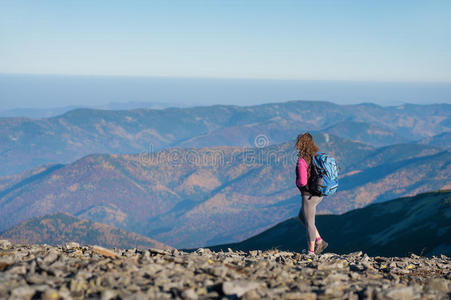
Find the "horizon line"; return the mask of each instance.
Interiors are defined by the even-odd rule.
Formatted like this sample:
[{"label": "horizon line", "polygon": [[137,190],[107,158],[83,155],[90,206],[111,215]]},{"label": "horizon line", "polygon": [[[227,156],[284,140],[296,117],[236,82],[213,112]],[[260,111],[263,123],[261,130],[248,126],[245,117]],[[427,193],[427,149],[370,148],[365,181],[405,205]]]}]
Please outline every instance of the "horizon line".
[{"label": "horizon line", "polygon": [[451,84],[451,81],[439,80],[390,80],[348,79],[314,79],[272,78],[250,77],[212,77],[190,76],[180,76],[158,75],[139,75],[117,74],[72,74],[50,73],[10,73],[0,72],[0,76],[45,76],[68,77],[100,77],[123,78],[137,78],[160,79],[180,79],[193,80],[197,79],[208,80],[226,80],[271,81],[289,81],[294,82],[298,81],[327,82],[338,82],[371,83],[428,83],[447,84]]},{"label": "horizon line", "polygon": [[[297,99],[290,100],[286,100],[281,102],[276,102],[272,101],[249,105],[231,104],[205,104],[195,103],[191,105],[177,106],[182,103],[135,102],[134,101],[122,102],[111,102],[103,104],[91,106],[87,105],[72,105],[60,106],[38,107],[40,108],[23,106],[21,107],[16,107],[8,109],[4,109],[0,110],[0,114],[11,111],[25,109],[36,110],[59,109],[70,108],[66,111],[54,116],[63,115],[72,111],[85,109],[92,110],[115,111],[127,111],[143,109],[150,110],[164,110],[176,108],[181,109],[189,108],[208,107],[220,106],[233,107],[242,107],[242,108],[266,105],[279,105],[294,102],[317,102],[328,103],[340,106],[373,105],[386,108],[393,107],[401,107],[407,105],[421,106],[442,105],[451,105],[451,103],[444,102],[424,103],[417,103],[407,102],[397,105],[384,105],[373,102],[363,102],[348,104],[342,104],[329,100],[319,100]],[[161,108],[153,108],[139,107],[127,109],[119,108],[121,109],[107,108],[102,107],[114,104],[162,104],[175,105]],[[0,116],[0,118],[15,118],[20,116],[4,117]],[[34,117],[23,117],[28,118],[34,119]],[[46,119],[51,117],[42,117]]]}]

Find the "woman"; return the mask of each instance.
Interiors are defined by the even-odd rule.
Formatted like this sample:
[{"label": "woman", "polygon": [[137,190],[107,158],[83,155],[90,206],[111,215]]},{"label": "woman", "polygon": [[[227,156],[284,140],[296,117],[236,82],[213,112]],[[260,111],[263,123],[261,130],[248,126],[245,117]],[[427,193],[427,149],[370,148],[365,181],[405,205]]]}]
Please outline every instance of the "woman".
[{"label": "woman", "polygon": [[311,255],[320,254],[329,245],[321,237],[315,225],[315,221],[316,207],[322,199],[321,197],[311,195],[308,190],[308,185],[310,174],[310,167],[314,157],[320,149],[315,143],[310,133],[305,133],[297,136],[296,148],[298,151],[298,158],[296,170],[296,185],[302,193],[302,206],[298,216],[299,218],[306,228],[308,245],[308,254]]}]

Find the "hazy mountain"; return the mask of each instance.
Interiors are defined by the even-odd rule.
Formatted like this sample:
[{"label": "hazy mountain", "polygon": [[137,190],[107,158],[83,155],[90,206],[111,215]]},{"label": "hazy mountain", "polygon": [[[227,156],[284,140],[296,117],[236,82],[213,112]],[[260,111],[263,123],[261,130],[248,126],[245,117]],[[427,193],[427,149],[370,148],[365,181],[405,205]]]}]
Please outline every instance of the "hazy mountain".
[{"label": "hazy mountain", "polygon": [[66,242],[74,241],[86,245],[98,245],[111,248],[157,248],[164,249],[170,247],[161,243],[143,236],[120,229],[115,228],[111,226],[77,218],[65,213],[54,214],[28,220],[7,231],[0,234],[0,238],[7,239],[15,243],[39,244],[60,245]]},{"label": "hazy mountain", "polygon": [[383,146],[397,144],[407,142],[408,138],[403,137],[397,134],[395,131],[384,126],[362,122],[359,122],[346,120],[335,124],[333,126],[326,128],[320,131],[353,140],[357,140],[375,146]]},{"label": "hazy mountain", "polygon": [[[372,202],[379,202],[384,201],[398,197],[412,195],[432,190],[443,189],[451,189],[451,183],[450,177],[451,171],[451,152],[444,151],[429,155],[424,156],[422,149],[417,149],[417,156],[403,159],[401,159],[408,150],[414,150],[415,145],[404,145],[406,151],[400,151],[398,154],[398,160],[394,160],[377,166],[364,168],[363,164],[359,164],[362,168],[344,174],[340,181],[340,193],[334,197],[330,198],[319,207],[323,212],[342,213],[354,208],[361,207]],[[396,145],[393,147],[400,147]]]},{"label": "hazy mountain", "polygon": [[430,137],[421,140],[419,143],[429,145],[440,147],[446,149],[451,150],[451,131],[447,131],[449,132],[444,132],[440,134]]},{"label": "hazy mountain", "polygon": [[149,102],[122,102],[120,103],[114,102],[103,105],[99,105],[93,106],[92,105],[76,106],[53,107],[47,108],[16,108],[5,110],[0,110],[0,117],[9,118],[17,117],[32,118],[48,118],[57,116],[65,113],[75,109],[81,109],[85,108],[92,109],[115,110],[119,110],[146,109],[163,109],[171,107],[186,107],[189,105],[167,103]]},{"label": "hazy mountain", "polygon": [[[294,185],[294,166],[297,158],[292,141],[283,144],[262,148],[221,147],[196,149],[175,148],[155,153],[130,155],[89,155],[71,164],[50,166],[28,177],[23,176],[9,182],[0,193],[0,230],[5,230],[27,219],[60,211],[139,233],[177,247],[191,247],[242,240],[296,214],[300,205],[299,192]],[[451,153],[430,146],[406,144],[377,149],[359,142],[354,142],[326,134],[314,136],[321,148],[337,158],[342,174],[339,192],[321,203],[318,211],[338,213],[364,206],[374,201],[383,201],[398,196],[410,195],[423,191],[450,187]],[[397,151],[391,151],[389,147],[395,147]]]},{"label": "hazy mountain", "polygon": [[[442,254],[451,255],[451,189],[442,191],[426,193],[376,204],[370,205],[364,208],[351,211],[342,215],[321,215],[316,217],[316,225],[323,238],[330,243],[327,252],[340,253],[348,253],[361,250],[369,255],[392,256],[406,256],[412,253],[429,256]],[[297,218],[291,218],[253,237],[238,243],[211,247],[214,251],[230,249],[247,251],[257,249],[263,250],[275,248],[282,250],[299,251],[306,247],[306,235],[305,228]]]},{"label": "hazy mountain", "polygon": [[56,168],[58,168],[63,165],[57,164],[51,164],[47,165],[44,165],[33,168],[24,172],[12,175],[0,177],[0,189],[3,193],[13,186],[16,188],[21,185],[25,185],[25,184],[29,183],[35,179],[41,177],[47,173],[52,172]]},{"label": "hazy mountain", "polygon": [[16,108],[5,110],[0,110],[0,117],[7,118],[21,117],[30,118],[47,118],[63,114],[71,110],[81,108],[80,106],[64,106],[66,107],[43,108]]},{"label": "hazy mountain", "polygon": [[[140,109],[125,111],[78,109],[70,111],[62,115],[44,119],[10,118],[0,118],[0,175],[14,174],[36,166],[51,163],[67,163],[92,153],[138,153],[157,150],[175,146],[195,147],[204,146],[254,146],[257,136],[265,135],[265,145],[281,143],[293,139],[297,134],[307,130],[318,131],[325,129],[351,139],[359,139],[379,145],[403,140],[412,141],[446,132],[451,130],[451,104],[419,105],[406,105],[395,107],[384,107],[372,104],[346,105],[339,105],[327,102],[292,101],[292,102],[243,107],[235,106],[215,106],[203,107],[155,109]],[[354,122],[366,124],[356,131]],[[388,133],[386,141],[381,137]]]}]

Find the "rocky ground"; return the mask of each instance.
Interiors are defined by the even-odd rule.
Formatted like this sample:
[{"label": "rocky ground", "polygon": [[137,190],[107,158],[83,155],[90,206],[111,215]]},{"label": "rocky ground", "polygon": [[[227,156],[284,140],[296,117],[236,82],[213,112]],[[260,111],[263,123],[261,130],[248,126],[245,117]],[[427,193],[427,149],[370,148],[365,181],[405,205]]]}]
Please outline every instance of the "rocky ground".
[{"label": "rocky ground", "polygon": [[357,299],[449,299],[451,288],[451,258],[445,256],[429,258],[413,255],[407,258],[389,257],[369,257],[361,252],[344,255],[328,253],[312,258],[302,254],[275,250],[242,252],[212,252],[207,249],[200,249],[192,253],[170,250],[147,249],[110,250],[94,246],[81,247],[75,242],[56,247],[45,245],[12,245],[7,241],[0,241],[0,299],[75,299],[90,298],[113,299],[161,299],[172,298],[195,299],[332,299],[336,298]]}]

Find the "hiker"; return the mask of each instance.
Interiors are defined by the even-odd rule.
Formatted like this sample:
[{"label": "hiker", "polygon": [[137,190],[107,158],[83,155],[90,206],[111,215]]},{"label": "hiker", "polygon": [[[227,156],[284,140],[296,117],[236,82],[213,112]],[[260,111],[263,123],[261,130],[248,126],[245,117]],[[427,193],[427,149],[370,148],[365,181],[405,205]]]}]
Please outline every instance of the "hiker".
[{"label": "hiker", "polygon": [[302,205],[298,216],[300,220],[306,228],[307,235],[308,253],[310,255],[320,254],[328,245],[321,237],[315,225],[316,206],[320,203],[323,198],[322,196],[315,196],[310,193],[308,189],[311,170],[311,165],[316,154],[320,149],[315,143],[311,134],[309,133],[299,134],[297,138],[296,147],[298,151],[298,159],[296,169],[296,185],[301,192],[302,198]]}]

